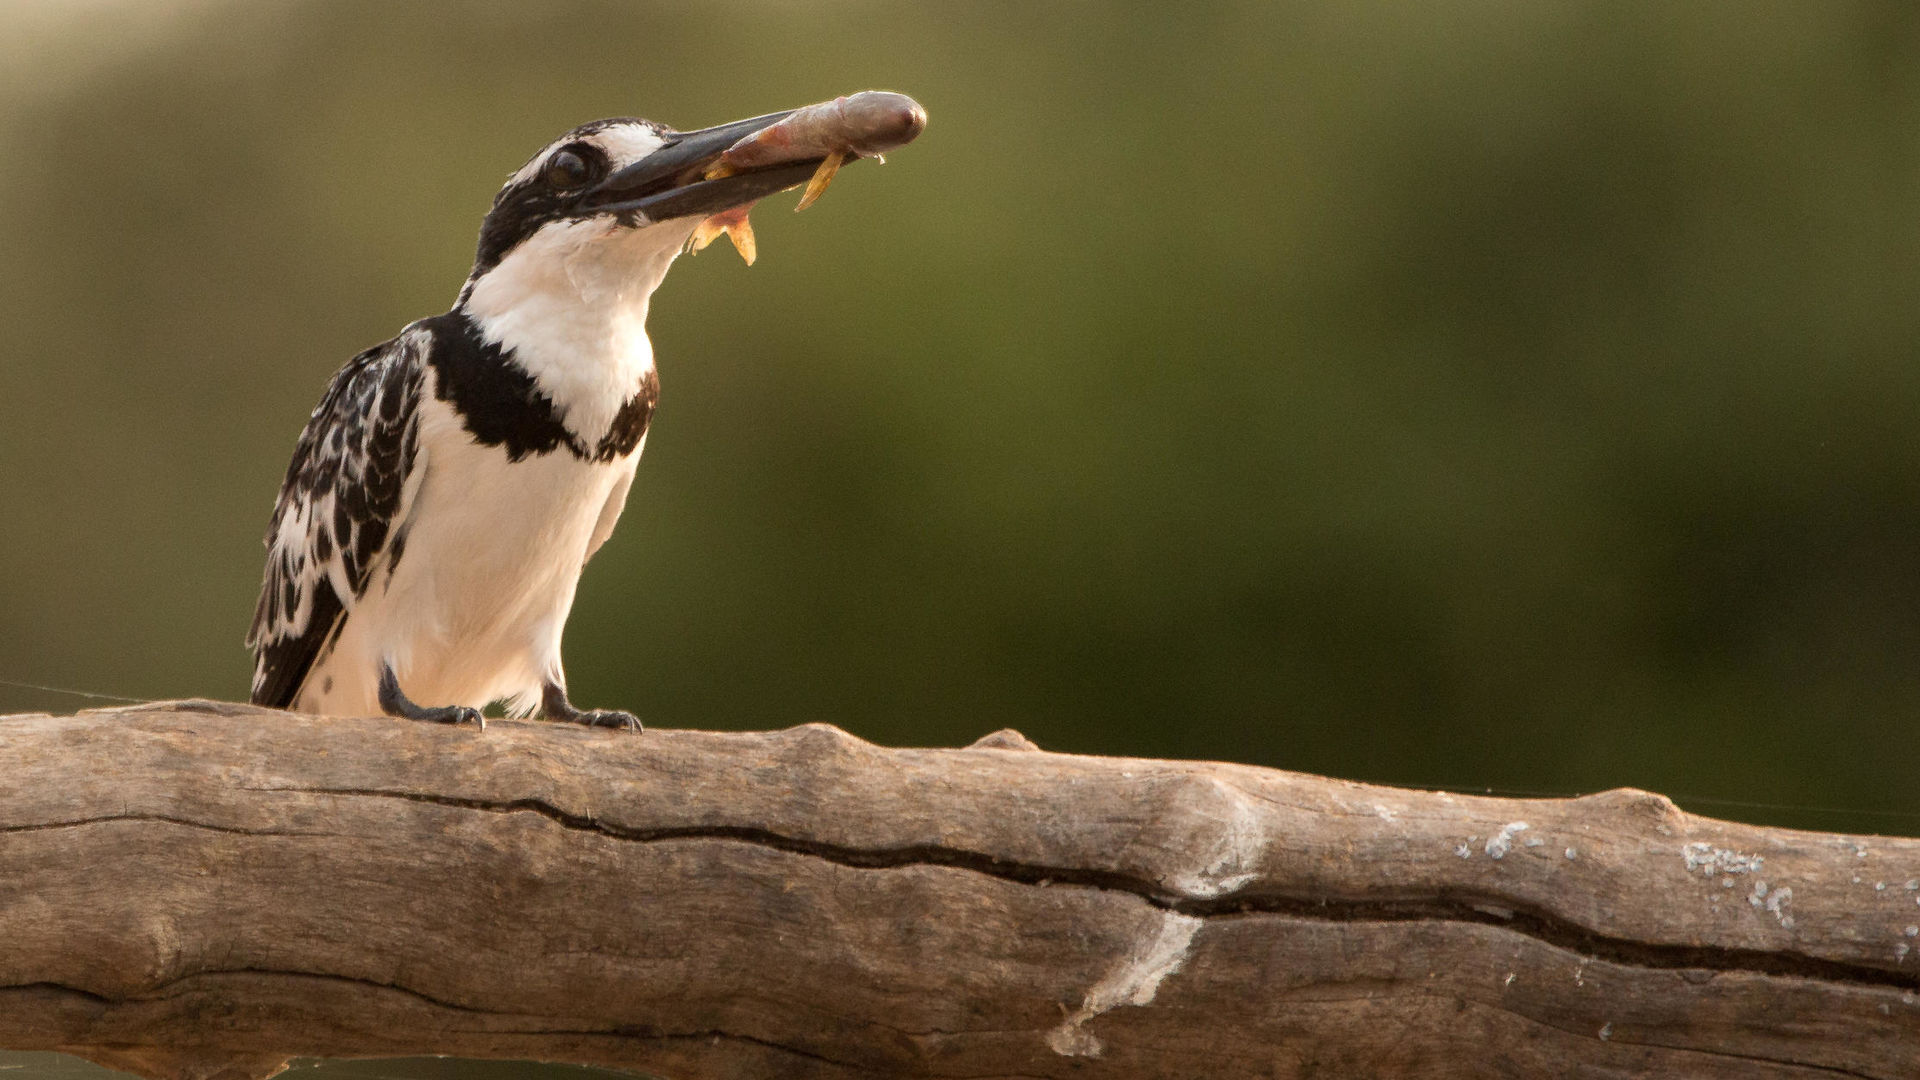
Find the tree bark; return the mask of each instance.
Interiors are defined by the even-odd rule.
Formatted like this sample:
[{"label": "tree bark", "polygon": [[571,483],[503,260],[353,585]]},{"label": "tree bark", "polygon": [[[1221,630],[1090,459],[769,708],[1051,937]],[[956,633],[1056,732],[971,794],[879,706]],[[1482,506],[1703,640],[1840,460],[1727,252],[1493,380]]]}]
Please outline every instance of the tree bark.
[{"label": "tree bark", "polygon": [[1920,1064],[1920,840],[1758,828],[1687,815],[1659,796],[1627,789],[1569,800],[1505,800],[1378,787],[1238,765],[1054,755],[1003,732],[965,749],[884,749],[822,725],[771,733],[617,732],[494,720],[484,731],[382,719],[323,719],[194,700],[80,714],[0,717],[0,1048],[65,1051],[154,1078],[264,1077],[289,1055],[523,1058],[624,1067],[676,1078],[1025,1077],[1915,1077]]}]

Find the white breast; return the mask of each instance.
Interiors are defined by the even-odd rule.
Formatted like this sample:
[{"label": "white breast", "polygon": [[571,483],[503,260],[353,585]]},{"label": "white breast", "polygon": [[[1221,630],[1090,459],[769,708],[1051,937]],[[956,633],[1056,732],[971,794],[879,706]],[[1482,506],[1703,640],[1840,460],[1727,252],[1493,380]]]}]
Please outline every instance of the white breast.
[{"label": "white breast", "polygon": [[588,463],[563,450],[510,462],[504,449],[476,444],[444,401],[423,401],[421,444],[427,472],[409,520],[403,553],[391,572],[377,564],[366,591],[351,610],[339,641],[307,681],[298,707],[323,714],[379,714],[376,678],[381,663],[392,663],[403,691],[419,705],[483,705],[508,699],[510,711],[525,713],[537,706],[543,680],[561,681],[560,638],[594,531],[611,497],[623,496],[639,459],[639,449],[621,461]]}]

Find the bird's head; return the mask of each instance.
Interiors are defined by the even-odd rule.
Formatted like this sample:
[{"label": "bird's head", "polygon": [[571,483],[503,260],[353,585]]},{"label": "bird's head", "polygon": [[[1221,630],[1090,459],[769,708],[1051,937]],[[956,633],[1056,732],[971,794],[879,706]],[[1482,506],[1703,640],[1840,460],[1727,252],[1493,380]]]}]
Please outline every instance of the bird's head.
[{"label": "bird's head", "polygon": [[648,120],[625,118],[596,121],[571,130],[545,147],[506,181],[482,225],[475,264],[460,299],[496,308],[514,293],[560,289],[590,300],[603,296],[646,299],[703,221],[733,233],[751,262],[751,236],[745,232],[745,210],[759,199],[815,178],[819,187],[846,158],[875,155],[914,138],[926,122],[921,107],[901,95],[869,92],[816,105],[685,133]]}]

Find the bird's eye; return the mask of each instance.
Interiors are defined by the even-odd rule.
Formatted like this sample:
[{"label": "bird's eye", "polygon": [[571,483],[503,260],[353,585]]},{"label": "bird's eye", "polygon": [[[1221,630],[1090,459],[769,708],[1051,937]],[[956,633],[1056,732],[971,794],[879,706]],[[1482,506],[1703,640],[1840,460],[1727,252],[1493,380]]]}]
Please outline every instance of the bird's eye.
[{"label": "bird's eye", "polygon": [[551,157],[544,170],[545,181],[555,189],[565,190],[577,187],[585,183],[589,173],[588,165],[579,155],[571,151],[562,150]]}]

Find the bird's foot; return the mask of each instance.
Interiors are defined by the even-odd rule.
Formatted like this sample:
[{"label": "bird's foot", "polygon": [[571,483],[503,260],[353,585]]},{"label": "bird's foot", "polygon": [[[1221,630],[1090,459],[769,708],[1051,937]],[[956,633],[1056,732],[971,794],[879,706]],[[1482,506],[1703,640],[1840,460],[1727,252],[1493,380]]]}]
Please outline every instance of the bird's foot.
[{"label": "bird's foot", "polygon": [[543,688],[542,716],[547,720],[639,732],[643,730],[642,724],[634,714],[622,710],[606,709],[581,710],[571,704],[563,687],[548,682]]},{"label": "bird's foot", "polygon": [[623,710],[609,709],[582,710],[566,720],[588,726],[622,729],[635,732],[643,730],[642,724],[634,714]]},{"label": "bird's foot", "polygon": [[383,665],[379,677],[379,701],[384,711],[389,715],[412,720],[449,724],[472,723],[485,730],[485,719],[480,710],[469,706],[455,705],[436,707],[424,707],[416,704],[401,691],[397,678],[390,666]]},{"label": "bird's foot", "polygon": [[485,718],[481,711],[473,707],[456,705],[430,708],[416,707],[417,711],[405,718],[423,721],[456,725],[471,723],[485,730]]}]

